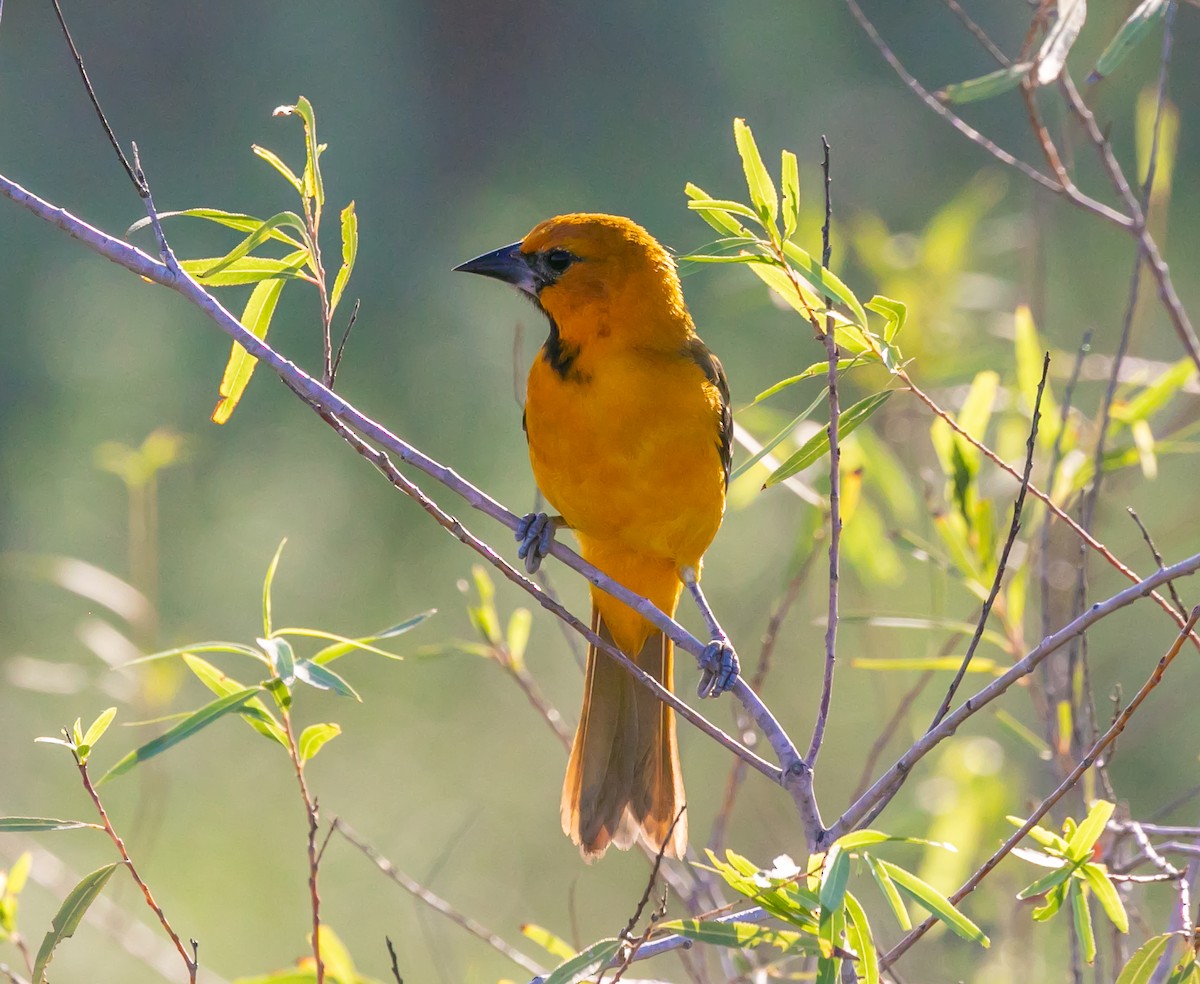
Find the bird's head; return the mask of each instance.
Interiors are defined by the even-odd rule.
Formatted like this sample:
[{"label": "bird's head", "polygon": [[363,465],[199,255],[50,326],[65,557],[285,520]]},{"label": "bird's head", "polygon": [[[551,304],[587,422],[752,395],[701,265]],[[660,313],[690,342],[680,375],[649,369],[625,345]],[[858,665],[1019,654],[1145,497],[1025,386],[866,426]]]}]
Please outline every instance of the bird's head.
[{"label": "bird's head", "polygon": [[627,218],[602,214],[576,213],[551,218],[534,227],[523,240],[482,255],[454,269],[506,281],[531,299],[549,316],[567,341],[582,346],[596,339],[610,338],[640,345],[662,342],[674,346],[692,330],[672,256],[643,228]]}]

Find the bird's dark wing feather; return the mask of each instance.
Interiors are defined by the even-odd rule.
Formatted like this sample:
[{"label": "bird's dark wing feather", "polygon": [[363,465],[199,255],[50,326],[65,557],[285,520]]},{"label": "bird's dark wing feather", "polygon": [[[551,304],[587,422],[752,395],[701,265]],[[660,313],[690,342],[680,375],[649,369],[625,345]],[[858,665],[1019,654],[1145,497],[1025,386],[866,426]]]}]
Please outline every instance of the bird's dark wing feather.
[{"label": "bird's dark wing feather", "polygon": [[698,337],[694,337],[687,343],[686,354],[700,367],[708,381],[716,387],[720,395],[721,417],[717,442],[727,485],[731,470],[733,434],[733,421],[730,395],[727,378],[719,360]]}]

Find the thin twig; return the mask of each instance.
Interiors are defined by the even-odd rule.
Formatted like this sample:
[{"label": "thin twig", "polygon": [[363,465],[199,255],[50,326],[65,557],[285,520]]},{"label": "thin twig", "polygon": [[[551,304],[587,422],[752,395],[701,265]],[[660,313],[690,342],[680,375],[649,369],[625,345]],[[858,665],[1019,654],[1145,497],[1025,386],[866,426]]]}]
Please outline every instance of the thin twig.
[{"label": "thin twig", "polygon": [[287,742],[287,747],[302,798],[307,828],[308,883],[310,898],[312,935],[311,944],[315,968],[316,984],[323,984],[325,977],[325,967],[321,952],[321,934],[320,901],[318,878],[320,860],[316,841],[319,830],[318,802],[310,795],[289,711],[286,707],[280,710]]},{"label": "thin twig", "polygon": [[1033,466],[1040,415],[1040,409],[1050,363],[1050,356],[1048,352],[1044,356],[1043,367],[1034,402],[1030,430],[1026,447],[1026,459],[1020,487],[1014,505],[1010,529],[1002,550],[989,594],[983,606],[973,635],[961,664],[928,728],[935,728],[949,711],[952,701],[967,671],[980,641],[993,606],[1000,590],[1011,550],[1021,527],[1021,516]]},{"label": "thin twig", "polygon": [[[1004,693],[1016,682],[1031,673],[1049,655],[1102,619],[1144,597],[1148,597],[1158,586],[1177,577],[1188,576],[1200,569],[1200,554],[1196,554],[1177,564],[1153,574],[1141,582],[1089,607],[1085,612],[1052,635],[1045,637],[1023,658],[945,717],[937,727],[920,738],[861,796],[829,828],[820,844],[826,845],[857,826],[879,801],[893,796],[893,789],[926,754],[957,730],[965,721]],[[1185,620],[1185,637],[1192,631],[1193,623]]]},{"label": "thin twig", "polygon": [[[1145,525],[1133,507],[1128,506],[1127,511],[1139,529],[1158,567],[1164,566],[1164,560]],[[1186,613],[1187,609],[1175,586],[1171,584],[1169,588],[1172,599],[1181,613]]]},{"label": "thin twig", "polygon": [[345,348],[352,330],[356,323],[360,308],[361,299],[356,299],[346,326],[338,346],[331,368],[329,382],[329,388],[333,390],[337,373],[341,363]]},{"label": "thin twig", "polygon": [[967,13],[956,0],[945,0],[948,7],[957,16],[967,29],[986,49],[1002,67],[1007,67],[1011,62],[1001,49],[996,45],[986,33]]},{"label": "thin twig", "polygon": [[[839,609],[839,556],[842,527],[840,504],[840,470],[838,366],[839,350],[836,341],[832,314],[828,314],[822,335],[827,357],[827,390],[830,419],[827,428],[830,460],[829,469],[830,490],[828,503],[829,535],[828,598],[824,669],[821,692],[813,732],[805,760],[809,768],[813,768],[820,752],[827,724],[836,667],[836,645]],[[822,168],[824,183],[825,218],[822,230],[822,268],[828,270],[831,253],[830,232],[832,206],[831,198],[830,146],[824,134],[822,140],[823,151]],[[830,310],[832,302],[829,297],[824,297],[826,308]]]},{"label": "thin twig", "polygon": [[472,918],[461,913],[449,903],[395,867],[390,860],[383,855],[340,818],[335,818],[332,823],[335,830],[362,853],[388,877],[406,891],[434,910],[445,916],[463,929],[530,973],[541,974],[546,973],[539,965],[493,932]]},{"label": "thin twig", "polygon": [[[1043,800],[1026,821],[1004,843],[949,899],[956,905],[973,890],[1017,845],[1098,759],[1109,745],[1120,735],[1140,705],[1163,678],[1166,670],[1177,655],[1200,616],[1200,606],[1196,606],[1191,613],[1171,646],[1158,662],[1147,680],[1109,728],[1092,746],[1050,796]],[[901,956],[937,922],[937,918],[931,917],[906,936],[881,959],[881,967],[887,967]]]},{"label": "thin twig", "polygon": [[189,955],[181,939],[171,925],[162,908],[155,899],[148,885],[141,876],[130,856],[123,841],[112,824],[89,774],[86,761],[80,759],[77,753],[72,750],[83,785],[91,800],[100,818],[105,831],[116,847],[130,875],[141,890],[148,906],[156,915],[161,925],[175,946],[187,969],[190,984],[195,984],[199,964],[194,957]]},{"label": "thin twig", "polygon": [[393,978],[397,984],[404,984],[403,979],[399,971],[397,954],[393,943],[390,937],[385,936],[385,940],[390,960],[390,967]]}]

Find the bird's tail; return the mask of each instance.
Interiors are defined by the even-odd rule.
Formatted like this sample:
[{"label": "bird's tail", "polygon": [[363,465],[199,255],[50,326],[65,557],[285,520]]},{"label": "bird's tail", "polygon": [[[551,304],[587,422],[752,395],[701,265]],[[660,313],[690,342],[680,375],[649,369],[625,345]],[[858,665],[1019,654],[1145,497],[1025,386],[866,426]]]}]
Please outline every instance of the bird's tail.
[{"label": "bird's tail", "polygon": [[[688,845],[686,814],[671,828],[684,803],[674,713],[605,654],[589,648],[583,706],[568,765],[561,801],[561,820],[564,832],[579,846],[585,861],[599,860],[611,842],[624,851],[634,845],[641,835],[654,852],[665,846],[664,856],[680,858]],[[653,630],[635,661],[669,690],[672,686],[673,643],[659,632]],[[608,642],[613,639],[598,612],[593,608],[592,629]]]}]

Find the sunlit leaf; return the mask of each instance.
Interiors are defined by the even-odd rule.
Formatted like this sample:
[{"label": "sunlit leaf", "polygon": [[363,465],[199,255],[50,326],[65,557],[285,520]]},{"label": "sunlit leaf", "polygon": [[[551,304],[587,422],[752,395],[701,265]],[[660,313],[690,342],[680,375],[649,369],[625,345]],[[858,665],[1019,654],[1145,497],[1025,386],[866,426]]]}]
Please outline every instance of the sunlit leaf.
[{"label": "sunlit leaf", "polygon": [[907,305],[900,301],[881,295],[874,295],[863,307],[883,316],[886,322],[883,334],[884,341],[890,344],[904,327],[907,319]]},{"label": "sunlit leaf", "polygon": [[117,713],[117,707],[110,707],[103,712],[98,717],[89,727],[83,737],[83,743],[90,748],[94,746],[107,730]]},{"label": "sunlit leaf", "polygon": [[575,984],[590,977],[596,972],[606,967],[622,946],[620,939],[611,938],[600,940],[581,951],[575,956],[561,964],[544,980],[544,984]]},{"label": "sunlit leaf", "polygon": [[1074,834],[1069,839],[1066,854],[1074,860],[1079,861],[1090,857],[1094,846],[1104,832],[1105,828],[1115,809],[1115,803],[1098,799],[1091,807],[1087,816],[1079,825]]},{"label": "sunlit leaf", "polygon": [[782,212],[785,238],[790,239],[798,227],[800,204],[800,184],[797,157],[792,151],[782,150],[781,181],[783,199]]},{"label": "sunlit leaf", "polygon": [[276,636],[257,639],[258,644],[269,657],[272,670],[285,686],[290,686],[296,675],[295,667],[296,661],[294,649],[286,639]]},{"label": "sunlit leaf", "polygon": [[212,266],[201,271],[195,276],[198,281],[211,283],[214,277],[248,255],[253,249],[271,237],[272,231],[280,227],[294,228],[303,233],[304,227],[302,220],[294,212],[287,211],[278,213],[262,223],[229,252],[214,262]]},{"label": "sunlit leaf", "polygon": [[880,980],[879,958],[865,910],[853,894],[847,892],[844,898],[845,913],[848,918],[846,929],[848,941],[853,948],[858,958],[856,967],[860,980],[867,984],[879,984]]},{"label": "sunlit leaf", "polygon": [[[828,371],[828,362],[823,360],[809,366],[799,374],[784,379],[758,394],[749,406],[754,406],[781,391],[807,379],[826,375]],[[837,362],[837,370],[840,374],[853,366],[861,363],[861,358],[857,357],[850,359],[842,359]]]},{"label": "sunlit leaf", "polygon": [[[1155,155],[1155,177],[1151,193],[1151,207],[1161,207],[1170,197],[1177,154],[1180,122],[1178,106],[1168,98],[1163,101],[1160,110],[1158,86],[1146,85],[1139,94],[1136,105],[1135,130],[1139,186],[1145,184],[1152,151]],[[1156,144],[1155,137],[1156,122],[1158,130]]]},{"label": "sunlit leaf", "polygon": [[306,141],[306,163],[303,175],[301,194],[313,200],[318,214],[324,203],[324,190],[319,165],[319,158],[322,148],[317,142],[315,114],[311,104],[305,97],[299,96],[295,105],[279,106],[273,111],[273,115],[299,115],[303,121]]},{"label": "sunlit leaf", "polygon": [[[770,487],[803,470],[822,458],[830,449],[828,429],[819,432],[811,438],[767,478],[763,488]],[[839,439],[847,436],[868,419],[882,406],[891,395],[891,391],[883,391],[860,401],[838,415]]]},{"label": "sunlit leaf", "polygon": [[[190,653],[184,653],[183,661],[198,679],[215,694],[224,696],[244,690],[246,686],[224,673],[210,663]],[[259,697],[255,697],[244,704],[237,713],[256,731],[286,748],[288,743],[283,728]]]},{"label": "sunlit leaf", "polygon": [[330,315],[336,309],[354,268],[358,246],[358,222],[353,199],[341,212],[342,264],[336,277],[329,301]]},{"label": "sunlit leaf", "polygon": [[298,194],[303,194],[303,187],[301,179],[273,152],[258,145],[252,145],[252,152],[270,164],[291,184]]},{"label": "sunlit leaf", "polygon": [[748,459],[737,466],[731,474],[730,481],[732,482],[755,466],[758,462],[771,453],[781,442],[792,434],[798,424],[809,418],[817,408],[825,399],[827,388],[824,388],[815,396],[811,403],[762,446]]},{"label": "sunlit leaf", "polygon": [[81,821],[31,817],[2,817],[0,821],[0,832],[7,833],[31,833],[86,828],[103,829],[99,824]]},{"label": "sunlit leaf", "polygon": [[1102,864],[1088,862],[1082,865],[1080,871],[1096,896],[1108,918],[1121,933],[1129,932],[1129,921],[1128,916],[1116,887],[1109,878],[1106,868]]},{"label": "sunlit leaf", "polygon": [[850,866],[850,854],[835,843],[827,853],[821,876],[819,898],[822,908],[833,911],[841,907],[848,881]]},{"label": "sunlit leaf", "polygon": [[[727,212],[722,210],[709,208],[694,208],[690,203],[688,208],[693,208],[701,218],[717,231],[724,234],[731,234],[737,237],[744,237],[748,235],[748,231]],[[691,200],[712,200],[710,196],[695,184],[688,182],[685,187],[685,193]]]},{"label": "sunlit leaf", "polygon": [[[950,655],[942,657],[851,657],[851,665],[857,668],[873,670],[898,671],[957,671],[962,666],[963,655]],[[1000,669],[994,659],[975,656],[967,667],[967,673],[996,673]]]},{"label": "sunlit leaf", "polygon": [[1087,0],[1057,0],[1057,18],[1046,34],[1038,54],[1036,80],[1039,85],[1046,85],[1056,80],[1063,70],[1068,55],[1081,31],[1087,16]]},{"label": "sunlit leaf", "polygon": [[512,613],[509,620],[505,638],[505,642],[514,665],[521,666],[530,635],[532,623],[532,613],[526,608],[516,608]]},{"label": "sunlit leaf", "polygon": [[868,854],[864,855],[871,873],[893,913],[901,929],[907,932],[912,929],[911,919],[897,888],[880,859]]},{"label": "sunlit leaf", "polygon": [[819,261],[793,242],[786,242],[783,247],[786,257],[792,264],[795,271],[803,278],[816,293],[827,295],[849,308],[855,323],[861,328],[866,328],[868,324],[865,310],[853,292],[831,271],[823,267]]},{"label": "sunlit leaf", "polygon": [[280,542],[270,562],[264,578],[262,593],[263,635],[269,637],[272,633],[272,587],[274,578],[277,571],[282,552],[287,542],[287,537],[283,537]]},{"label": "sunlit leaf", "polygon": [[89,873],[73,888],[61,905],[52,920],[52,928],[46,935],[38,952],[34,965],[32,977],[33,984],[44,984],[46,969],[52,958],[56,948],[61,942],[74,934],[87,910],[99,895],[112,875],[124,862],[115,862]]},{"label": "sunlit leaf", "polygon": [[934,94],[945,103],[960,104],[989,99],[1016,88],[1028,74],[1034,63],[1021,61],[976,78],[948,85]]},{"label": "sunlit leaf", "polygon": [[877,859],[879,864],[885,869],[893,882],[899,890],[921,905],[958,935],[965,939],[979,943],[983,947],[990,947],[990,940],[982,930],[953,905],[944,895],[912,873],[889,862]]},{"label": "sunlit leaf", "polygon": [[1071,879],[1075,867],[1065,864],[1063,866],[1036,880],[1017,893],[1016,898],[1020,900],[1036,898],[1047,893]]},{"label": "sunlit leaf", "polygon": [[252,657],[262,663],[269,666],[269,661],[266,655],[258,649],[235,642],[219,641],[207,641],[192,645],[164,650],[126,662],[121,667],[132,666],[183,655],[189,653],[227,653]]},{"label": "sunlit leaf", "polygon": [[[244,232],[250,232],[263,226],[265,220],[243,213],[234,213],[212,208],[193,208],[184,210],[159,213],[159,220],[174,217],[195,217]],[[269,230],[269,238],[288,244],[295,248],[303,248],[303,242],[289,235],[278,225]],[[127,236],[149,225],[151,220],[147,217],[136,222],[127,230]]]},{"label": "sunlit leaf", "polygon": [[744,948],[760,946],[771,946],[785,952],[798,952],[811,953],[817,950],[816,940],[812,937],[793,930],[781,930],[746,922],[690,919],[679,919],[656,924],[656,931],[675,933],[696,941],[729,948]]},{"label": "sunlit leaf", "polygon": [[1168,933],[1150,938],[1134,953],[1117,978],[1116,984],[1150,984],[1156,969],[1172,940],[1176,938],[1176,934]]},{"label": "sunlit leaf", "polygon": [[331,691],[341,696],[352,698],[361,703],[361,698],[355,690],[340,676],[326,667],[307,660],[297,660],[294,667],[295,677],[317,689]]},{"label": "sunlit leaf", "polygon": [[1088,81],[1095,82],[1113,72],[1163,15],[1168,7],[1169,0],[1143,0],[1129,16],[1101,54]]},{"label": "sunlit leaf", "polygon": [[323,649],[313,657],[313,662],[324,665],[350,652],[357,650],[369,651],[395,659],[403,658],[396,654],[372,647],[372,643],[396,637],[405,633],[416,627],[436,613],[437,609],[429,609],[405,620],[398,624],[374,634],[356,639],[345,639]]},{"label": "sunlit leaf", "polygon": [[519,928],[524,936],[560,960],[568,960],[575,956],[576,952],[574,948],[564,940],[538,924],[524,924]]},{"label": "sunlit leaf", "polygon": [[736,118],[733,123],[735,142],[742,162],[750,197],[764,226],[773,228],[778,209],[778,201],[775,186],[765,167],[752,133],[744,119]]},{"label": "sunlit leaf", "polygon": [[307,251],[297,251],[284,260],[254,256],[248,256],[234,262],[216,274],[206,277],[199,276],[203,271],[212,267],[221,258],[204,258],[179,261],[179,266],[202,286],[215,287],[254,284],[274,278],[288,279],[307,278],[302,272]]},{"label": "sunlit leaf", "polygon": [[1160,411],[1195,377],[1197,370],[1195,362],[1186,356],[1156,376],[1153,381],[1131,399],[1115,401],[1112,408],[1112,419],[1128,424],[1147,420]]},{"label": "sunlit leaf", "polygon": [[301,761],[307,761],[314,757],[326,743],[341,734],[341,727],[335,723],[320,723],[305,727],[298,740],[298,750]]},{"label": "sunlit leaf", "polygon": [[1075,929],[1081,952],[1085,962],[1090,966],[1094,963],[1096,954],[1096,946],[1095,935],[1088,900],[1088,893],[1084,884],[1076,883],[1070,892]]},{"label": "sunlit leaf", "polygon": [[145,744],[122,758],[99,780],[98,785],[127,772],[137,764],[158,755],[196,733],[227,713],[239,708],[261,691],[260,687],[250,687],[217,699],[194,712],[159,737]]}]

